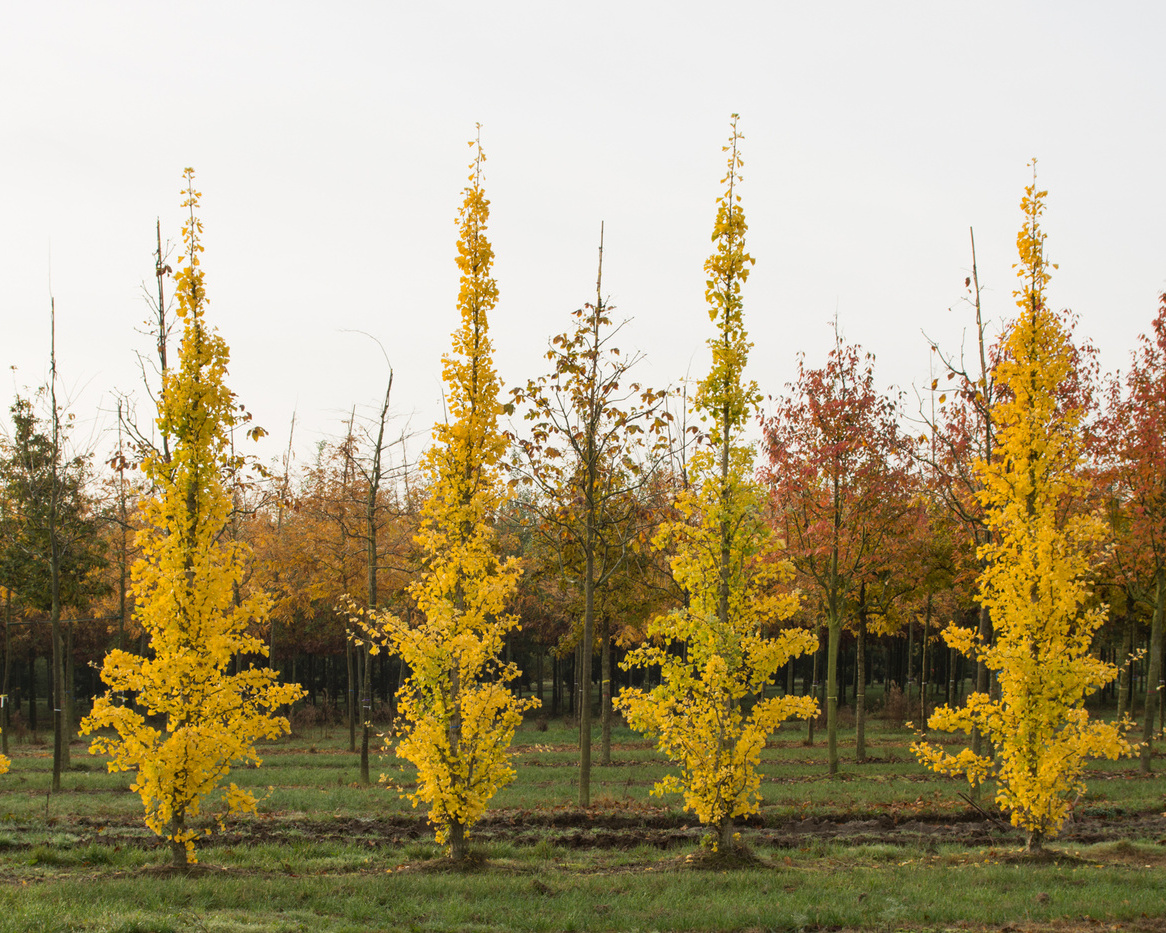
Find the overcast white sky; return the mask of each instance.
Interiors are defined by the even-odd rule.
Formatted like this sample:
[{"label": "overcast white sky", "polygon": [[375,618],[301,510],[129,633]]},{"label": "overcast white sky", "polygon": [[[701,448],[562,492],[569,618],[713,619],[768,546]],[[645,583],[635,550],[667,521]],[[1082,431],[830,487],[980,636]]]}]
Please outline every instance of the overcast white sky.
[{"label": "overcast white sky", "polygon": [[320,438],[335,436],[354,403],[367,411],[384,391],[386,363],[363,330],[381,339],[395,368],[394,410],[426,429],[440,412],[440,359],[456,321],[455,225],[475,122],[482,122],[500,303],[492,321],[500,376],[509,386],[543,372],[546,339],[569,326],[568,312],[593,297],[599,224],[606,222],[604,291],[631,324],[622,345],[648,354],[640,376],[656,386],[704,374],[707,363],[703,284],[730,112],[741,113],[749,248],[758,261],[745,293],[753,376],[768,395],[782,392],[802,351],[813,366],[825,360],[836,310],[846,337],[876,354],[879,383],[923,386],[929,374],[925,332],[955,350],[972,314],[959,304],[970,263],[968,228],[974,226],[986,312],[996,322],[1010,316],[1018,206],[1034,155],[1049,198],[1046,219],[1054,304],[1075,308],[1108,369],[1123,366],[1166,286],[1166,83],[1161,66],[1166,4],[1058,2],[785,3],[592,2],[151,3],[4,3],[0,47],[0,306],[3,364],[18,368],[6,393],[47,378],[49,288],[57,301],[59,370],[85,438],[111,426],[114,392],[139,389],[135,351],[148,354],[141,284],[151,285],[155,217],[171,242],[179,238],[181,170],[194,165],[203,198],[209,314],[232,348],[231,386],[273,436],[263,455],[278,455],[294,408],[301,461]]}]

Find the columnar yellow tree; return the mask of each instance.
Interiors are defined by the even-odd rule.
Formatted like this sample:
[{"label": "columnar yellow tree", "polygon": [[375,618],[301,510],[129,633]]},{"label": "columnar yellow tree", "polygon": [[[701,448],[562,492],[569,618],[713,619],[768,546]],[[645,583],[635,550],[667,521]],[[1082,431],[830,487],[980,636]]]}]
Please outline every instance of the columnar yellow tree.
[{"label": "columnar yellow tree", "polygon": [[539,701],[517,699],[505,685],[518,674],[514,665],[500,662],[505,634],[517,625],[517,617],[505,612],[521,571],[515,559],[498,559],[494,519],[507,494],[498,469],[507,441],[498,426],[500,383],[493,366],[487,315],[497,302],[497,287],[491,273],[493,251],[486,234],[490,206],[482,187],[483,150],[475,140],[475,157],[459,215],[458,266],[461,273],[458,306],[462,322],[452,336],[452,352],[442,359],[449,420],[435,425],[433,442],[421,463],[429,491],[417,540],[424,552],[425,573],[410,589],[423,619],[414,628],[387,614],[372,614],[371,635],[390,641],[412,673],[399,694],[399,708],[406,722],[405,735],[395,751],[418,768],[418,789],[409,796],[414,805],[426,804],[439,843],[446,843],[455,862],[468,856],[467,831],[480,819],[493,795],[514,777],[507,750],[524,711]]},{"label": "columnar yellow tree", "polygon": [[[254,742],[288,732],[288,721],[270,712],[304,693],[298,685],[279,685],[268,667],[248,667],[229,673],[236,657],[267,655],[263,641],[247,633],[266,619],[270,600],[261,593],[237,602],[234,590],[241,579],[249,548],[225,534],[232,499],[224,478],[232,455],[229,434],[238,409],[225,383],[229,347],[204,319],[207,302],[200,263],[202,226],[195,213],[200,195],[193,187],[193,170],[186,169],[183,207],[190,211],[183,233],[186,263],[176,277],[177,314],[184,323],[179,365],[167,371],[159,401],[158,428],[170,441],[170,458],[155,450],[142,465],[156,492],[143,505],[145,526],[135,540],[143,555],[132,568],[137,619],[150,638],[150,650],[145,658],[114,649],[105,660],[101,676],[110,689],[82,724],[84,734],[111,727],[115,734],[99,733],[92,742],[90,752],[110,754],[110,771],[137,770],[134,788],[144,803],[146,825],[170,842],[175,866],[189,863],[198,831],[191,824],[236,761],[258,761]],[[233,813],[255,811],[255,796],[232,783],[222,794],[227,809]],[[156,729],[138,712],[117,702],[119,691],[134,691],[138,707],[164,723]]]},{"label": "columnar yellow tree", "polygon": [[741,181],[737,115],[733,115],[724,195],[720,199],[712,238],[716,249],[706,263],[706,298],[717,333],[709,342],[713,367],[698,389],[694,405],[708,425],[709,444],[692,456],[692,484],[676,503],[685,520],[666,525],[656,538],[657,547],[673,547],[672,572],[689,597],[686,606],[652,620],[648,630],[652,642],[629,654],[625,667],[660,666],[662,683],[653,690],[624,689],[617,700],[632,727],[657,737],[658,747],[681,768],[656,785],[654,793],[683,792],[686,807],[714,831],[709,837],[714,851],[733,843],[733,819],[756,812],[760,804],[758,763],[767,738],[785,718],[814,715],[817,703],[810,697],[764,697],[764,689],[787,659],[814,649],[817,639],[803,629],[786,630],[770,638],[765,629],[795,612],[797,597],[782,590],[791,575],[778,543],[762,516],[763,492],[754,478],[754,449],[740,437],[746,425],[756,417],[760,395],[755,383],[743,379],[750,344],[743,323],[741,289],[754,261],[745,249],[746,224],[736,187]]},{"label": "columnar yellow tree", "polygon": [[1045,288],[1050,276],[1039,222],[1047,192],[1036,189],[1035,179],[1021,202],[1026,221],[1018,236],[1020,288],[1015,292],[1019,312],[1009,334],[996,382],[1003,388],[993,409],[999,455],[976,465],[984,487],[980,494],[992,540],[978,549],[986,568],[981,575],[979,600],[990,610],[995,630],[992,644],[985,644],[973,629],[951,628],[945,635],[949,644],[985,664],[999,683],[999,700],[977,691],[962,709],[939,708],[928,721],[929,728],[970,733],[976,728],[992,742],[995,759],[966,749],[953,755],[941,746],[919,742],[914,748],[919,759],[939,773],[964,774],[973,785],[994,778],[997,801],[1027,834],[1027,849],[1037,849],[1060,829],[1074,798],[1083,790],[1083,763],[1092,756],[1114,758],[1132,752],[1120,724],[1090,721],[1083,699],[1116,676],[1116,669],[1091,654],[1093,635],[1104,621],[1106,609],[1093,598],[1092,580],[1104,529],[1098,517],[1071,506],[1081,498],[1087,480],[1081,475],[1083,408],[1065,389],[1073,382],[1074,355],[1064,322],[1045,306]]}]

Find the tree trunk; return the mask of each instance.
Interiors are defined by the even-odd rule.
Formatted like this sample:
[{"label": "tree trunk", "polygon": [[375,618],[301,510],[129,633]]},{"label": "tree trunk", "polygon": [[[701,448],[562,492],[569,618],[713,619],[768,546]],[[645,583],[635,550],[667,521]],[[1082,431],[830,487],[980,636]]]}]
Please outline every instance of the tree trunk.
[{"label": "tree trunk", "polygon": [[76,679],[74,651],[74,623],[70,619],[65,628],[64,673],[65,671],[63,718],[63,743],[62,766],[65,771],[71,768],[71,741],[76,721],[75,707],[76,703]]},{"label": "tree trunk", "polygon": [[64,687],[64,649],[60,621],[60,610],[58,562],[53,559],[51,571],[53,581],[51,618],[52,634],[52,703],[54,742],[53,749],[53,763],[51,788],[53,793],[59,792],[61,788],[61,774],[64,767],[65,742]]},{"label": "tree trunk", "polygon": [[856,734],[856,762],[866,762],[865,734],[866,660],[866,641],[867,629],[865,608],[859,612],[856,643],[855,704]]},{"label": "tree trunk", "polygon": [[1152,745],[1154,734],[1155,713],[1166,690],[1163,683],[1163,615],[1166,608],[1166,567],[1162,567],[1157,570],[1155,601],[1151,624],[1149,661],[1146,676],[1146,689],[1143,730],[1143,742],[1140,759],[1140,769],[1142,773],[1150,773],[1153,750]]},{"label": "tree trunk", "polygon": [[450,851],[450,857],[453,862],[462,862],[468,857],[468,845],[466,836],[465,825],[460,822],[455,822],[451,824],[449,835]]},{"label": "tree trunk", "polygon": [[585,601],[583,627],[580,649],[580,705],[579,728],[580,763],[579,782],[579,806],[586,809],[590,804],[591,745],[591,670],[594,640],[594,554],[590,538],[589,526],[586,542],[584,592]]},{"label": "tree trunk", "polygon": [[958,654],[954,648],[949,648],[948,653],[948,687],[947,691],[948,697],[947,702],[949,706],[954,707],[958,705],[959,699],[957,683],[957,666]]},{"label": "tree trunk", "polygon": [[36,676],[36,655],[30,643],[27,665],[29,710],[28,708],[29,729],[35,735],[38,728],[37,705],[38,706]]},{"label": "tree trunk", "polygon": [[927,688],[929,684],[929,654],[928,650],[930,637],[930,627],[932,607],[932,597],[930,592],[927,597],[924,625],[921,647],[920,700],[920,730],[927,731]]},{"label": "tree trunk", "polygon": [[829,633],[828,640],[827,677],[826,692],[827,714],[828,772],[831,777],[837,776],[838,770],[837,728],[838,696],[838,656],[842,625],[840,618],[833,618],[827,621]]},{"label": "tree trunk", "polygon": [[351,637],[346,642],[347,684],[347,721],[349,736],[349,752],[356,752],[356,677],[353,647]]},{"label": "tree trunk", "polygon": [[[980,645],[987,646],[991,641],[991,623],[990,610],[985,606],[981,606],[979,614],[979,627],[978,632]],[[984,661],[980,658],[976,663],[976,692],[987,696],[989,692],[989,671]],[[972,731],[972,752],[977,755],[982,754],[983,740],[980,730],[977,728]]]},{"label": "tree trunk", "polygon": [[574,723],[578,728],[579,714],[578,706],[579,690],[578,674],[580,649],[578,645],[570,657],[570,670],[565,672],[564,681],[564,688],[570,687],[571,691],[570,707],[569,711]]},{"label": "tree trunk", "polygon": [[912,687],[914,679],[913,675],[914,671],[913,664],[914,642],[914,629],[913,622],[908,620],[908,632],[906,662],[906,674],[904,690],[909,709],[912,696]]},{"label": "tree trunk", "polygon": [[[815,700],[819,702],[819,660],[824,646],[819,639],[819,649],[814,652],[811,668],[811,690]],[[807,736],[804,744],[808,747],[812,747],[814,743],[814,732],[817,715],[807,717]]]},{"label": "tree trunk", "polygon": [[551,717],[557,717],[560,711],[559,694],[559,663],[557,655],[553,654],[550,655],[551,667]]},{"label": "tree trunk", "polygon": [[175,868],[189,868],[189,854],[185,843],[174,838],[185,831],[185,813],[184,808],[177,808],[170,824],[172,865]]},{"label": "tree trunk", "polygon": [[612,649],[609,618],[604,616],[601,634],[602,641],[601,648],[601,707],[602,723],[601,766],[611,766],[611,738],[613,713],[612,708]]},{"label": "tree trunk", "polygon": [[6,589],[6,603],[4,641],[3,679],[0,688],[0,741],[0,752],[7,756],[9,749],[9,741],[11,705],[9,694],[11,667],[11,639],[10,635],[12,610],[11,603],[11,591]]},{"label": "tree trunk", "polygon": [[718,850],[723,853],[731,851],[733,847],[734,825],[733,821],[731,817],[725,817],[719,827]]},{"label": "tree trunk", "polygon": [[1124,694],[1124,711],[1132,712],[1134,705],[1135,681],[1135,661],[1133,656],[1135,648],[1137,623],[1132,613],[1127,616],[1126,649],[1126,655],[1123,667],[1125,671]]},{"label": "tree trunk", "polygon": [[398,714],[398,701],[407,678],[406,673],[406,663],[403,658],[398,656],[397,672],[398,672],[396,688],[394,694],[392,704],[392,713],[395,721]]},{"label": "tree trunk", "polygon": [[[455,762],[459,761],[462,723],[462,710],[460,692],[460,672],[456,658],[450,672],[450,688],[449,692],[451,713],[448,729],[448,739],[451,761]],[[452,815],[449,835],[451,860],[459,862],[465,859],[468,853],[464,821]],[[463,608],[461,588],[459,583],[456,599],[457,611],[461,612]],[[465,787],[453,788],[460,799],[464,799]]]},{"label": "tree trunk", "polygon": [[368,640],[366,639],[360,655],[361,678],[360,707],[362,724],[360,756],[360,779],[362,784],[370,784],[369,761],[369,749],[371,726],[371,659]]}]

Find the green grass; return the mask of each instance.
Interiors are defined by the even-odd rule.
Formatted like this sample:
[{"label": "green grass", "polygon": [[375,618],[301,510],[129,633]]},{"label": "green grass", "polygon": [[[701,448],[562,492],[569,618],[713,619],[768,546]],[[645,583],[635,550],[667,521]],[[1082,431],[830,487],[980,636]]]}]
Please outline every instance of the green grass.
[{"label": "green grass", "polygon": [[[937,821],[949,821],[954,832],[976,820],[965,781],[928,774],[908,751],[913,734],[876,720],[868,724],[868,762],[853,761],[853,732],[841,732],[842,774],[828,780],[824,740],[805,747],[803,729],[782,729],[763,753],[762,812],[741,829],[757,860],[748,865],[708,866],[699,829],[676,796],[653,797],[651,788],[670,768],[647,741],[622,727],[615,729],[612,766],[593,766],[592,809],[578,809],[576,731],[568,723],[524,724],[513,746],[516,780],[500,792],[475,838],[479,863],[470,871],[450,871],[421,812],[401,796],[413,788],[413,773],[378,746],[371,769],[388,783],[359,784],[359,755],[348,751],[344,729],[317,730],[261,748],[262,768],[239,768],[230,778],[263,797],[259,816],[229,820],[226,833],[201,842],[199,870],[187,876],[168,872],[168,852],[143,825],[131,775],[110,773],[78,743],[60,794],[49,794],[51,761],[44,746],[11,744],[12,771],[0,778],[0,930],[90,931],[683,930],[937,929],[960,925],[1131,923],[1166,917],[1166,777],[1141,777],[1135,761],[1096,763],[1076,812],[1099,826],[1129,826],[1129,835],[1097,843],[1069,838],[1054,845],[1056,860],[1036,861],[1016,857],[1021,837],[1002,821],[985,837],[961,844],[956,834],[927,834]],[[856,832],[835,838],[827,830],[839,821],[854,821]],[[979,806],[992,810],[990,787],[980,794]]]},{"label": "green grass", "polygon": [[192,877],[110,877],[95,887],[92,877],[48,876],[33,889],[23,885],[0,887],[0,930],[86,930],[166,929],[347,931],[352,930],[734,930],[756,929],[799,930],[832,927],[899,929],[906,925],[946,926],[972,918],[979,924],[1043,923],[1091,918],[1123,923],[1161,914],[1162,874],[1130,865],[1027,865],[969,858],[964,854],[909,857],[900,861],[868,864],[860,857],[842,855],[822,865],[823,856],[790,865],[720,872],[681,867],[672,863],[640,864],[634,871],[588,872],[559,869],[533,871],[505,864],[470,874],[411,870],[380,861],[344,871],[255,872],[224,865]]}]

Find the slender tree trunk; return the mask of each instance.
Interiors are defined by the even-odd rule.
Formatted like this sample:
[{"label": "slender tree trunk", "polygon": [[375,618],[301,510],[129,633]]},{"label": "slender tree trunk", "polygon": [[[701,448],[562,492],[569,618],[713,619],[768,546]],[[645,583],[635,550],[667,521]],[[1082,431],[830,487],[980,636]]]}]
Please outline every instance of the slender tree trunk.
[{"label": "slender tree trunk", "polygon": [[[821,638],[819,638],[819,648],[813,654],[811,681],[811,689],[813,697],[820,702],[819,691],[819,661],[824,648]],[[815,724],[818,716],[807,717],[807,736],[805,742],[806,747],[812,747],[814,743]]]},{"label": "slender tree trunk", "polygon": [[601,638],[601,709],[602,723],[601,766],[611,766],[611,738],[613,713],[612,708],[612,646],[610,617],[605,616],[602,623]]},{"label": "slender tree trunk", "polygon": [[594,640],[594,555],[589,514],[585,546],[585,569],[584,592],[585,601],[583,630],[580,648],[580,696],[579,737],[580,749],[579,806],[585,808],[590,806],[591,744],[591,670]]},{"label": "slender tree trunk", "polygon": [[60,622],[59,571],[58,563],[54,558],[51,569],[52,603],[51,615],[52,641],[52,703],[54,740],[53,751],[53,765],[51,787],[53,794],[61,790],[61,774],[64,767],[65,732],[63,642]]},{"label": "slender tree trunk", "polygon": [[397,680],[391,703],[391,709],[394,723],[398,715],[400,695],[407,678],[406,671],[406,663],[402,657],[398,656],[397,663]]},{"label": "slender tree trunk", "polygon": [[170,833],[172,837],[170,843],[173,868],[188,868],[190,863],[186,844],[174,838],[185,831],[185,807],[178,807],[170,822]]},{"label": "slender tree trunk", "polygon": [[[459,761],[462,721],[462,713],[460,693],[460,672],[456,661],[452,664],[450,684],[450,707],[452,711],[448,731],[451,761]],[[451,822],[449,838],[451,859],[455,862],[462,862],[469,855],[464,821],[455,816],[451,816]],[[462,610],[460,586],[457,599],[458,611]]]},{"label": "slender tree trunk", "polygon": [[867,631],[866,611],[864,607],[859,613],[856,643],[855,704],[856,732],[856,761],[863,762],[867,759],[865,744],[866,694],[866,678],[865,674],[866,656],[865,652]]},{"label": "slender tree trunk", "polygon": [[1166,609],[1166,567],[1159,567],[1156,576],[1155,604],[1151,624],[1150,648],[1146,679],[1146,693],[1143,729],[1143,742],[1140,759],[1140,770],[1144,773],[1150,773],[1153,748],[1155,713],[1166,693],[1166,686],[1163,682],[1163,616]]},{"label": "slender tree trunk", "polygon": [[1125,663],[1126,672],[1125,695],[1125,710],[1133,712],[1137,669],[1134,654],[1137,636],[1137,625],[1134,615],[1130,614],[1127,618],[1128,634],[1128,651]]},{"label": "slender tree trunk", "polygon": [[[982,456],[987,463],[991,461],[994,449],[992,379],[988,368],[973,228],[969,227],[972,258],[972,277],[974,284],[978,348],[981,366],[981,383],[983,442]],[[980,646],[987,647],[992,643],[993,631],[990,610],[985,606],[980,606],[978,634]],[[981,657],[976,663],[976,692],[989,696],[991,685],[990,673],[984,661]],[[972,750],[976,755],[984,754],[984,740],[978,728],[972,731]],[[986,530],[983,540],[986,545],[992,543],[992,531]],[[973,792],[978,793],[979,785],[975,785]]]},{"label": "slender tree trunk", "polygon": [[356,687],[357,683],[353,647],[351,639],[346,639],[347,690],[347,699],[346,708],[349,739],[349,752],[356,752]]},{"label": "slender tree trunk", "polygon": [[76,719],[75,713],[76,689],[74,647],[74,624],[71,619],[65,626],[64,659],[65,682],[64,687],[62,767],[67,771],[71,766],[71,752],[70,745]]},{"label": "slender tree trunk", "polygon": [[914,677],[913,657],[914,649],[914,628],[913,621],[908,620],[908,630],[906,664],[905,694],[909,709],[912,698],[912,693]]},{"label": "slender tree trunk", "polygon": [[927,726],[927,688],[929,684],[929,653],[930,627],[932,608],[932,594],[928,593],[927,597],[925,617],[921,648],[920,701],[920,728],[926,732]]},{"label": "slender tree trunk", "polygon": [[957,675],[958,662],[959,658],[958,652],[953,648],[949,648],[948,657],[948,688],[949,698],[948,702],[950,706],[954,707],[958,705],[960,701],[960,679]]},{"label": "slender tree trunk", "polygon": [[[979,613],[979,625],[978,632],[980,644],[985,646],[990,643],[992,632],[990,610],[985,606],[981,606]],[[978,659],[976,663],[976,692],[988,696],[990,683],[989,671],[983,659]],[[972,733],[972,752],[977,755],[982,754],[984,741],[979,729],[975,728]]]},{"label": "slender tree trunk", "polygon": [[1128,691],[1131,671],[1130,666],[1130,656],[1132,652],[1133,624],[1127,615],[1123,629],[1122,644],[1117,662],[1119,671],[1117,689],[1117,717],[1120,721],[1126,714],[1130,707],[1128,699]]},{"label": "slender tree trunk", "polygon": [[853,681],[849,674],[848,666],[850,661],[850,651],[843,652],[839,646],[838,697],[838,705],[840,709],[844,709],[848,704],[847,692],[849,688],[853,687]]},{"label": "slender tree trunk", "polygon": [[840,618],[834,617],[828,620],[829,635],[828,640],[827,675],[826,693],[827,713],[828,772],[831,777],[837,776],[838,770],[837,727],[838,697],[838,657],[842,625]]},{"label": "slender tree trunk", "polygon": [[560,696],[560,686],[559,659],[557,654],[552,653],[550,657],[551,663],[551,716],[555,717],[559,716],[561,711]]},{"label": "slender tree trunk", "polygon": [[55,302],[51,300],[51,360],[50,393],[52,423],[51,472],[49,495],[49,516],[48,521],[52,647],[52,696],[54,740],[53,757],[52,792],[60,792],[62,768],[66,766],[67,745],[65,733],[64,661],[61,627],[61,546],[58,509],[60,504],[61,483],[60,442],[60,421],[55,390],[56,370],[55,347]]},{"label": "slender tree trunk", "polygon": [[37,705],[38,707],[36,676],[36,658],[34,650],[30,643],[27,662],[29,707],[28,711],[29,725],[31,732],[35,735],[38,729]]},{"label": "slender tree trunk", "polygon": [[7,756],[9,749],[10,720],[12,703],[9,694],[11,667],[11,628],[12,612],[11,591],[6,588],[5,613],[4,648],[3,680],[0,686],[0,746],[0,752]]},{"label": "slender tree trunk", "polygon": [[[382,458],[384,447],[384,431],[390,403],[393,380],[393,372],[390,367],[388,382],[379,418],[377,435],[370,467],[366,476],[368,486],[365,504],[366,604],[369,612],[375,612],[378,605],[378,556],[377,499],[383,475]],[[372,658],[369,640],[365,636],[362,653],[361,678],[361,704],[362,726],[360,775],[362,784],[369,784],[369,748],[371,727],[372,675]]]},{"label": "slender tree trunk", "polygon": [[362,784],[370,784],[369,751],[371,728],[371,676],[372,658],[369,649],[367,637],[360,653],[361,661],[361,681],[360,700],[361,718],[362,722],[360,756],[360,779]]}]

